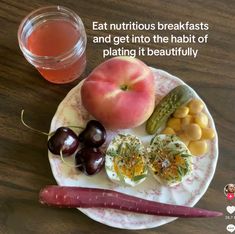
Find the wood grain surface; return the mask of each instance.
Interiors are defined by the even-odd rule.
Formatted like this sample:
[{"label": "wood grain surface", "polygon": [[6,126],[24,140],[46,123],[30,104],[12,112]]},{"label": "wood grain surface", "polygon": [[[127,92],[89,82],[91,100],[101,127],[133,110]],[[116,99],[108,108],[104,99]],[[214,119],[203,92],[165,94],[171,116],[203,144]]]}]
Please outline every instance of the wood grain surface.
[{"label": "wood grain surface", "polygon": [[[223,217],[211,219],[181,219],[155,229],[132,231],[115,229],[93,221],[80,212],[74,209],[60,209],[44,207],[38,203],[38,191],[47,184],[55,184],[49,164],[47,155],[46,138],[25,129],[20,122],[20,112],[23,107],[26,111],[26,119],[32,126],[45,131],[49,130],[50,122],[58,105],[70,89],[76,85],[78,81],[68,85],[53,85],[42,79],[38,73],[24,58],[19,48],[16,35],[18,27],[22,19],[31,11],[41,6],[59,4],[73,9],[82,19],[85,25],[88,37],[87,55],[88,63],[83,78],[90,73],[93,68],[103,61],[102,50],[105,45],[93,45],[91,36],[103,34],[92,31],[92,21],[109,22],[117,23],[121,22],[138,21],[144,23],[189,21],[194,23],[199,22],[209,22],[209,41],[207,45],[197,45],[200,50],[197,58],[181,57],[141,57],[147,64],[154,67],[163,69],[181,78],[195,89],[207,104],[210,111],[214,118],[219,136],[219,148],[220,152],[218,164],[214,178],[206,193],[196,206],[226,212],[227,202],[223,193],[223,187],[228,183],[235,183],[234,169],[235,165],[235,80],[234,76],[235,66],[235,48],[234,44],[235,34],[235,0],[222,0],[184,0],[180,1],[168,0],[127,0],[123,1],[113,0],[108,1],[82,0],[78,1],[72,0],[65,1],[45,0],[0,0],[0,6],[0,233],[15,233],[19,234],[36,233],[87,233],[99,233],[103,234],[112,233],[143,233],[147,234],[160,233],[180,233],[184,234],[193,233],[211,234],[218,233],[227,233],[226,227],[230,222],[235,224],[235,220],[227,220]],[[134,48],[140,45],[124,45],[128,48]],[[150,48],[156,48],[156,45],[150,44]]]}]

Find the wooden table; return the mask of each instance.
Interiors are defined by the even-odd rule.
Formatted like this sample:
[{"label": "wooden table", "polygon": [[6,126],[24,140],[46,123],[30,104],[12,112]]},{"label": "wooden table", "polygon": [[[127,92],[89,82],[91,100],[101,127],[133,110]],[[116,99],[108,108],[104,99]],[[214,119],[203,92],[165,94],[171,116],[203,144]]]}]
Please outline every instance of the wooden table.
[{"label": "wooden table", "polygon": [[[197,207],[219,210],[227,213],[225,209],[228,203],[223,193],[223,187],[228,183],[235,183],[234,167],[235,163],[235,129],[235,80],[234,76],[235,66],[234,46],[235,18],[235,4],[233,0],[219,1],[206,0],[158,1],[147,0],[105,1],[84,0],[76,1],[30,0],[32,1],[1,0],[0,5],[0,143],[0,233],[15,233],[19,234],[36,233],[117,233],[121,231],[104,225],[90,219],[75,209],[60,209],[44,207],[38,203],[38,191],[47,184],[55,184],[48,161],[47,155],[46,138],[36,134],[23,127],[20,121],[20,112],[23,107],[26,111],[26,119],[32,126],[45,131],[49,130],[50,122],[58,105],[70,89],[75,86],[77,82],[66,85],[54,85],[45,81],[38,73],[24,58],[19,48],[16,35],[18,26],[23,17],[36,8],[50,4],[59,4],[69,7],[79,14],[85,25],[88,37],[88,46],[87,50],[88,62],[86,71],[83,77],[89,74],[93,68],[103,61],[102,54],[103,45],[94,45],[91,38],[97,33],[92,30],[92,21],[109,22],[138,21],[144,23],[150,23],[159,21],[176,23],[180,21],[201,22],[209,22],[209,41],[207,45],[197,45],[200,50],[197,58],[183,57],[146,57],[142,58],[148,65],[163,69],[181,78],[195,89],[207,104],[210,111],[214,118],[219,136],[219,144],[220,154],[215,176],[206,193],[197,205]],[[225,220],[225,217],[210,219],[180,219],[167,225],[154,229],[134,231],[122,230],[122,233],[208,233],[226,233],[226,226],[230,223],[235,223],[235,220]],[[137,47],[138,45],[124,45],[128,48]],[[148,45],[152,48],[156,48],[156,45]]]}]

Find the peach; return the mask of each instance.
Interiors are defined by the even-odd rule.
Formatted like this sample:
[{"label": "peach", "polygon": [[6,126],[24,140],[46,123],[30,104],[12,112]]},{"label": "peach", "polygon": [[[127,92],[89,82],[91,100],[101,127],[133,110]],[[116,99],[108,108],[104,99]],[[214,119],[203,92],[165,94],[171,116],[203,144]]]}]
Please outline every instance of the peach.
[{"label": "peach", "polygon": [[155,105],[155,91],[154,76],[150,68],[141,61],[135,58],[127,57],[114,57],[104,62],[94,69],[84,82],[81,89],[81,96],[83,105],[91,115],[103,124],[106,128],[113,129],[123,129],[132,128],[140,125],[148,119],[152,113]]}]

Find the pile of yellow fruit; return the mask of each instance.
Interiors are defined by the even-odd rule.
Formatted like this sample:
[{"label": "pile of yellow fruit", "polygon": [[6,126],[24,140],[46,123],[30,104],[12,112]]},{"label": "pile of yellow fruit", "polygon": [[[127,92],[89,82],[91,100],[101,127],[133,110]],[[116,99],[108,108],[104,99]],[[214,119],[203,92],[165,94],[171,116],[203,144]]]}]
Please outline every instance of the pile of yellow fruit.
[{"label": "pile of yellow fruit", "polygon": [[215,137],[215,133],[213,129],[208,127],[208,116],[202,112],[204,105],[202,101],[198,99],[193,99],[185,106],[181,106],[174,112],[173,117],[169,118],[166,128],[162,132],[162,134],[174,134],[178,136],[186,145],[192,154],[196,156],[201,156],[208,152],[208,147],[207,140],[213,139]]}]

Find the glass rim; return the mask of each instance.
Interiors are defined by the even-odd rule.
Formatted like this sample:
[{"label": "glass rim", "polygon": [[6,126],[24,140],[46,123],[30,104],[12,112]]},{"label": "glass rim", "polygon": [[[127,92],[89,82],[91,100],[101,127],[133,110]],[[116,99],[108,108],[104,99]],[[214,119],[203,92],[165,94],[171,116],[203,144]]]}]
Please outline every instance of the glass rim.
[{"label": "glass rim", "polygon": [[[54,61],[63,61],[72,57],[78,49],[81,49],[83,43],[83,39],[85,42],[84,47],[86,47],[87,39],[84,26],[82,21],[80,17],[72,10],[66,7],[57,5],[49,5],[51,6],[47,6],[41,7],[31,12],[27,15],[24,17],[19,26],[17,33],[18,41],[20,48],[25,55],[29,57],[33,60]],[[24,29],[24,28],[27,24],[27,21],[33,20],[42,14],[44,14],[40,11],[47,10],[53,10],[53,9],[58,12],[62,12],[66,13],[72,17],[78,25],[80,25],[84,33],[81,33],[81,36],[72,48],[56,56],[44,56],[35,54],[30,51],[23,42],[22,40],[22,36]],[[81,53],[82,54],[83,50]]]}]

